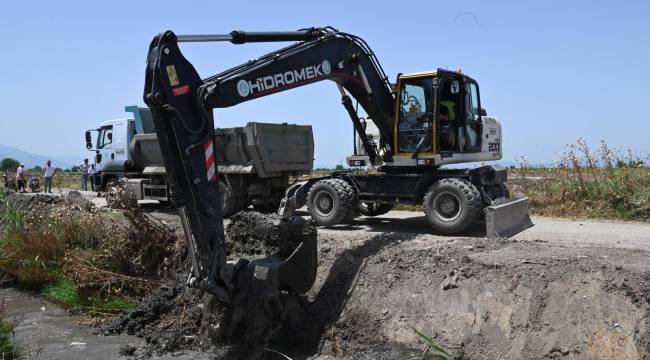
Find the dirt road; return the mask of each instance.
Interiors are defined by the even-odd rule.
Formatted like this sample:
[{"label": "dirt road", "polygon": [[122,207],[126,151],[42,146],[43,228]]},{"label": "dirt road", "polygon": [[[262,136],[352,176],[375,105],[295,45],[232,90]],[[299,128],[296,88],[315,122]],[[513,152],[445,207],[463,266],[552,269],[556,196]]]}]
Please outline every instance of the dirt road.
[{"label": "dirt road", "polygon": [[[433,336],[460,359],[536,359],[551,358],[574,359],[646,359],[650,346],[650,224],[534,218],[535,226],[506,241],[485,240],[479,226],[459,236],[434,235],[419,212],[394,211],[377,218],[360,218],[348,225],[319,229],[319,274],[314,288],[309,292],[303,328],[290,336],[272,338],[269,346],[297,359],[333,359],[354,358],[383,359],[408,358],[422,353],[423,347],[411,328],[417,328]],[[49,304],[41,314],[42,300],[27,299],[7,303],[18,321],[16,333],[22,343],[27,339],[49,359],[78,358],[79,350],[71,345],[76,339],[86,344],[85,353],[94,358],[114,358],[124,344],[142,345],[141,340],[127,337],[98,337]],[[173,225],[179,225],[174,209],[149,204],[144,206],[151,215]],[[207,355],[187,351],[172,357],[196,358]],[[4,289],[1,297],[24,296]]]}]

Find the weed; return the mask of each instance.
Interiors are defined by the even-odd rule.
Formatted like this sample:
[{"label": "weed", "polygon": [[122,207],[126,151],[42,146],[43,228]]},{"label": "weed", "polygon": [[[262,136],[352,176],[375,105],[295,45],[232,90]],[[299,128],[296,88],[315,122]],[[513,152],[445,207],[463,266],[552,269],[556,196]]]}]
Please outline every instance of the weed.
[{"label": "weed", "polygon": [[630,150],[624,151],[613,149],[604,142],[593,152],[583,139],[579,139],[576,144],[568,145],[557,163],[552,167],[532,166],[524,159],[520,162],[520,166],[511,173],[511,182],[529,197],[531,209],[538,214],[552,216],[562,216],[650,221],[650,171],[645,165],[647,160]]},{"label": "weed", "polygon": [[56,280],[56,275],[60,266],[59,265],[64,254],[64,249],[61,243],[51,234],[28,231],[20,232],[5,232],[0,239],[0,270],[10,275],[24,285],[31,288],[36,288],[51,283]]},{"label": "weed", "polygon": [[0,303],[0,359],[13,360],[16,354],[12,339],[14,324],[12,321],[6,320],[6,310],[4,301]]},{"label": "weed", "polygon": [[0,222],[3,224],[5,232],[10,232],[14,233],[22,231],[24,228],[24,218],[25,212],[19,209],[20,208],[15,207],[9,203],[6,203],[3,211],[0,218]]},{"label": "weed", "polygon": [[453,357],[441,346],[431,337],[414,328],[413,327],[414,332],[423,340],[428,347],[424,354],[415,359],[422,360],[453,360]]},{"label": "weed", "polygon": [[45,286],[43,293],[49,300],[63,305],[69,308],[80,307],[82,304],[81,298],[74,283],[69,278],[62,274],[59,274],[55,283]]}]

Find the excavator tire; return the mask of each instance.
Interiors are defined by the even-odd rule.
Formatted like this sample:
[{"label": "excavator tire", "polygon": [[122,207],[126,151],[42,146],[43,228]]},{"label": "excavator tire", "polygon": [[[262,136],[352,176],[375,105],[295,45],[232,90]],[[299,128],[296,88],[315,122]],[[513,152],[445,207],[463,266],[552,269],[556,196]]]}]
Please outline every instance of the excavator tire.
[{"label": "excavator tire", "polygon": [[362,202],[357,202],[357,208],[360,213],[365,216],[377,216],[385,214],[392,210],[394,204],[386,204],[388,203],[379,204],[371,202],[366,203]]},{"label": "excavator tire", "polygon": [[342,179],[326,179],[316,182],[310,189],[308,195],[308,209],[311,216],[318,225],[327,226],[332,226],[345,221],[352,211],[352,208],[355,196],[355,192],[352,186]]},{"label": "excavator tire", "polygon": [[221,203],[222,215],[224,217],[228,217],[237,211],[237,200],[234,195],[232,190],[226,183],[222,181],[218,181],[219,191],[221,199]]},{"label": "excavator tire", "polygon": [[446,178],[438,181],[432,184],[427,191],[424,198],[424,205],[426,217],[430,226],[440,233],[451,234],[461,232],[474,222],[481,212],[482,206],[481,196],[479,190],[471,183],[463,179],[455,178]]}]

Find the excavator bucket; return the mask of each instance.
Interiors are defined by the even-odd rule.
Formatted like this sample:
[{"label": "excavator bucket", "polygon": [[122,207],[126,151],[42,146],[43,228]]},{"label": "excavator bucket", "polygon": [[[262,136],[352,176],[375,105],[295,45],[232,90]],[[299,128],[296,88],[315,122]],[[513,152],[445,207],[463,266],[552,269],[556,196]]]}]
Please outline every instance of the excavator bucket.
[{"label": "excavator bucket", "polygon": [[531,220],[528,212],[529,202],[526,196],[520,195],[511,198],[507,198],[496,199],[495,204],[485,208],[486,218],[486,234],[487,238],[505,238],[510,237],[534,225]]}]

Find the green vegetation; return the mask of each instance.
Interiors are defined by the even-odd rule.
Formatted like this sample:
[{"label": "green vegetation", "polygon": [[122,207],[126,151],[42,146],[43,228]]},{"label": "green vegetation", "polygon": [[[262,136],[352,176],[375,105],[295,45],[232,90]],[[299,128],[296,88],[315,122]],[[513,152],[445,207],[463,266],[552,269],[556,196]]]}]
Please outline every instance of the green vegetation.
[{"label": "green vegetation", "polygon": [[8,203],[4,208],[4,210],[1,214],[0,221],[4,226],[5,232],[16,233],[22,231],[24,227],[24,212]]},{"label": "green vegetation", "polygon": [[41,292],[50,300],[70,309],[80,310],[91,315],[113,314],[132,309],[136,299],[146,294],[157,285],[156,277],[159,273],[159,267],[174,249],[175,237],[151,221],[137,208],[122,212],[110,211],[99,211],[88,202],[68,200],[54,206],[39,203],[31,204],[28,213],[12,203],[16,198],[0,200],[0,274],[18,286]]},{"label": "green vegetation", "polygon": [[12,342],[12,337],[14,325],[13,321],[6,320],[6,315],[4,301],[0,305],[0,359],[7,360],[13,360],[15,357],[15,349]]},{"label": "green vegetation", "polygon": [[20,162],[12,158],[4,158],[0,163],[0,171],[8,172],[9,171],[15,171],[18,167],[20,164]]},{"label": "green vegetation", "polygon": [[45,286],[42,293],[51,301],[61,304],[69,308],[79,307],[82,306],[81,298],[74,283],[69,278],[62,274],[56,277],[56,282]]},{"label": "green vegetation", "polygon": [[424,341],[427,346],[427,348],[424,354],[415,359],[422,360],[453,360],[453,357],[441,346],[431,337],[414,328],[413,329],[420,339]]},{"label": "green vegetation", "polygon": [[624,151],[612,149],[604,141],[596,151],[592,151],[584,140],[579,139],[576,144],[568,145],[557,166],[551,167],[532,166],[523,159],[519,167],[510,173],[511,183],[515,185],[512,190],[524,192],[529,198],[531,210],[537,214],[549,216],[597,218],[643,221],[650,222],[650,169],[645,166],[647,159],[643,159],[630,150]]}]

